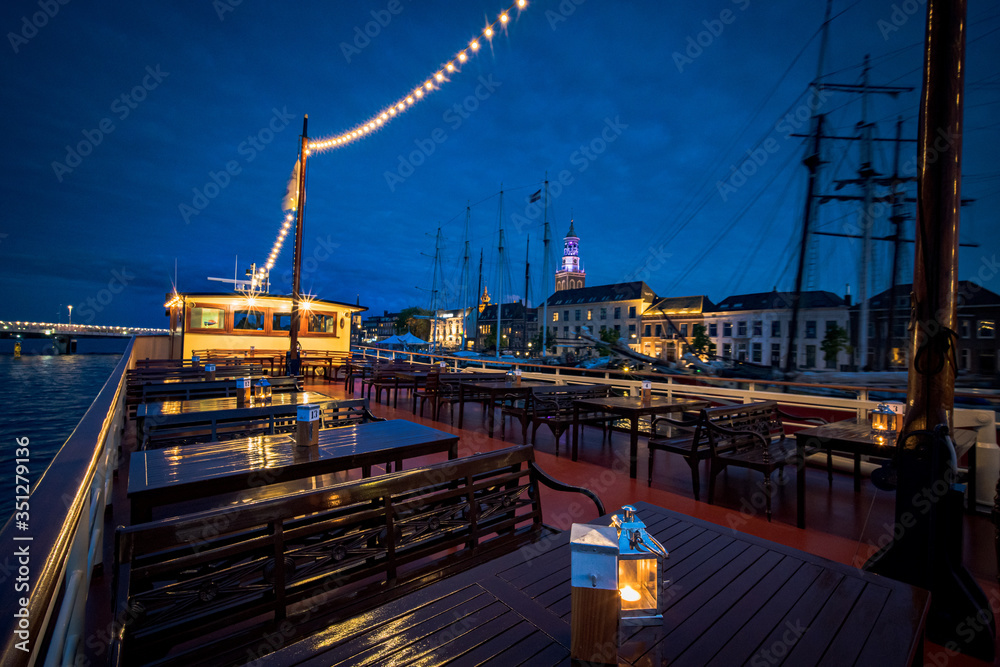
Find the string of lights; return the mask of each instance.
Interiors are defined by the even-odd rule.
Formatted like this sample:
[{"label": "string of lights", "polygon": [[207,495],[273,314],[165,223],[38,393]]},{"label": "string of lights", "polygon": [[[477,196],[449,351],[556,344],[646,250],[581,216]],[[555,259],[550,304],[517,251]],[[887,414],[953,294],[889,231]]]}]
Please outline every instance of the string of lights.
[{"label": "string of lights", "polygon": [[[511,12],[524,10],[527,6],[527,0],[516,0],[492,22],[487,24],[478,37],[471,40],[467,46],[446,62],[423,82],[365,121],[337,135],[310,141],[307,146],[307,155],[316,154],[343,147],[359,140],[380,129],[451,80],[451,76],[460,73],[462,66],[483,48],[482,39],[489,43],[499,30],[505,30],[511,20]],[[287,212],[265,264],[258,269],[258,275],[253,277],[254,288],[262,284],[275,263],[294,219],[294,214]]]}]

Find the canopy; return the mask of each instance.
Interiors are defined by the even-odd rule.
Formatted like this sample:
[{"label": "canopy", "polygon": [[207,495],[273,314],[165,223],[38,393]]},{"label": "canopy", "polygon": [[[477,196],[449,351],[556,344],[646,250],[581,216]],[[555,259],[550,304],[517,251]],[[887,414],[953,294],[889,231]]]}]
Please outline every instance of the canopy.
[{"label": "canopy", "polygon": [[402,345],[405,341],[401,339],[401,337],[397,335],[393,335],[382,340],[376,341],[374,345]]},{"label": "canopy", "polygon": [[409,332],[405,332],[407,333],[397,336],[397,337],[401,343],[408,345],[426,345],[430,342],[421,339]]}]

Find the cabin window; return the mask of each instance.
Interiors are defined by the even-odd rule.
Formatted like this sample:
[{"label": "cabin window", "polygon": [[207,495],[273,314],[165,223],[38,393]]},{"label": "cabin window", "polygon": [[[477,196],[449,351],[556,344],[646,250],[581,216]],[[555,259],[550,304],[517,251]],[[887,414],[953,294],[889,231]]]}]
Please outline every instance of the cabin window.
[{"label": "cabin window", "polygon": [[308,321],[308,331],[312,333],[317,333],[336,334],[336,316],[323,314],[310,314]]},{"label": "cabin window", "polygon": [[264,331],[265,323],[265,315],[262,311],[248,310],[236,310],[234,313],[234,330],[243,330]]},{"label": "cabin window", "polygon": [[276,332],[281,331],[291,332],[291,313],[274,313],[272,316],[272,331]]},{"label": "cabin window", "polygon": [[220,308],[196,307],[191,308],[190,319],[190,329],[200,329],[225,330],[225,318],[226,314],[224,309]]}]

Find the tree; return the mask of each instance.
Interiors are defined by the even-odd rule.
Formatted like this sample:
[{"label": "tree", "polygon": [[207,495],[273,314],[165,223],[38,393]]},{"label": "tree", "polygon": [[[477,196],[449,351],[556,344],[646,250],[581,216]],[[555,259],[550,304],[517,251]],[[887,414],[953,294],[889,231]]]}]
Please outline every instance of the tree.
[{"label": "tree", "polygon": [[[621,335],[619,331],[613,328],[602,327],[599,333],[600,340],[612,345],[620,339]],[[599,356],[608,356],[609,352],[610,352],[608,348],[602,347],[599,350]]]},{"label": "tree", "polygon": [[[548,344],[550,353],[555,353],[556,349],[556,332],[551,328],[546,326],[546,338],[545,342]],[[542,338],[542,332],[538,331],[535,336],[531,340],[531,351],[540,351],[543,345]]]},{"label": "tree", "polygon": [[410,307],[401,311],[398,316],[395,323],[395,329],[397,334],[402,334],[408,331],[419,338],[430,341],[431,321],[429,317],[433,314],[429,311],[418,307]]},{"label": "tree", "polygon": [[827,329],[825,336],[820,346],[824,354],[825,360],[830,363],[836,364],[837,355],[843,350],[847,350],[849,346],[849,339],[847,329],[836,325]]},{"label": "tree", "polygon": [[716,351],[716,346],[707,334],[707,328],[702,324],[695,324],[693,327],[693,336],[691,341],[688,345],[688,351],[703,360],[707,357],[714,356]]}]

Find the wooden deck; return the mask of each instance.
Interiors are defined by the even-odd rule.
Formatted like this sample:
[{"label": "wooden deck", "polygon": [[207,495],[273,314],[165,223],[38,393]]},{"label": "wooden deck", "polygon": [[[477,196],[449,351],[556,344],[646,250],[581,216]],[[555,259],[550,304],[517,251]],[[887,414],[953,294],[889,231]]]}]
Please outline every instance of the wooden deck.
[{"label": "wooden deck", "polygon": [[[890,539],[893,523],[893,494],[876,490],[866,478],[856,494],[850,472],[838,472],[830,483],[823,468],[806,470],[805,501],[809,518],[808,529],[796,529],[796,475],[788,473],[784,481],[776,479],[772,523],[765,518],[761,477],[738,470],[728,471],[719,477],[715,505],[693,501],[689,467],[678,457],[656,457],[652,486],[646,486],[645,438],[639,438],[639,475],[635,480],[629,477],[629,432],[616,430],[609,443],[602,443],[600,431],[589,427],[581,431],[578,462],[571,462],[567,446],[557,453],[552,435],[543,428],[535,441],[537,461],[546,472],[566,482],[590,488],[601,496],[609,511],[638,502],[644,502],[857,568]],[[110,584],[114,525],[128,523],[129,507],[125,493],[129,453],[134,445],[134,423],[130,423],[124,444],[126,452],[116,484],[113,510],[107,521],[104,571],[96,578],[88,604],[88,638],[98,638],[85,644],[93,664],[101,664],[106,657],[104,640],[111,620],[108,614]],[[463,430],[449,424],[445,412],[442,423],[410,414],[408,399],[398,409],[376,402],[371,409],[377,416],[392,419],[407,419],[460,436],[458,456],[499,449],[512,443],[489,437],[486,421],[477,405],[467,404]],[[988,517],[968,515],[964,519],[965,562],[991,600],[1000,600],[994,544],[994,529]],[[573,497],[543,489],[546,523],[566,530],[574,521],[592,521],[592,508],[582,507]],[[928,664],[979,665],[984,663],[946,653],[944,648],[927,642],[924,655]],[[342,383],[309,380],[305,389],[323,392],[335,398],[347,398]],[[514,444],[520,441],[519,429],[508,429],[508,437]]]}]

